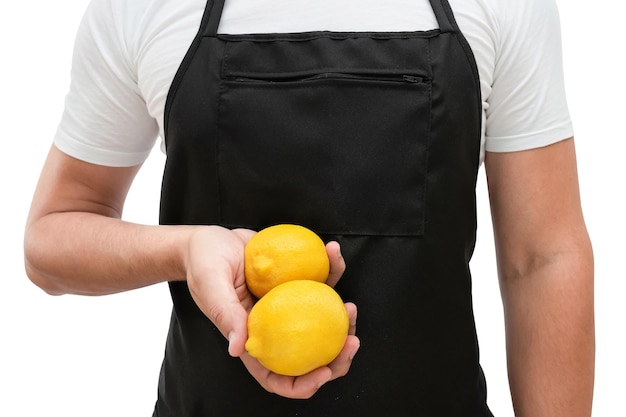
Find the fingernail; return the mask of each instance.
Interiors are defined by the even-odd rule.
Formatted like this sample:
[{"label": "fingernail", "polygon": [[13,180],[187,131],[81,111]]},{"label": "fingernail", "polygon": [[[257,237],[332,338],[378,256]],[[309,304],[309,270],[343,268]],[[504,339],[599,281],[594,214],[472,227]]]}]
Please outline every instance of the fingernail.
[{"label": "fingernail", "polygon": [[228,334],[229,350],[230,348],[230,347],[235,336],[235,332],[233,331],[232,331]]}]

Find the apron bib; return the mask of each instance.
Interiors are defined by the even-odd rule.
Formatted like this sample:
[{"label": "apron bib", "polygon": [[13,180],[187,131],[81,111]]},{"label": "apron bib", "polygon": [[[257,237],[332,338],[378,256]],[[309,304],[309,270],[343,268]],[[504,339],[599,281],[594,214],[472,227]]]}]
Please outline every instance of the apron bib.
[{"label": "apron bib", "polygon": [[409,32],[314,32],[281,34],[235,35],[216,34],[224,0],[208,1],[199,31],[173,80],[165,108],[165,137],[167,157],[163,181],[160,220],[162,224],[216,224],[257,230],[278,223],[296,223],[311,228],[326,240],[339,240],[348,269],[336,288],[344,300],[354,302],[360,310],[357,331],[362,345],[347,376],[324,385],[311,400],[289,400],[263,391],[238,359],[229,357],[225,338],[195,305],[184,282],[170,282],[173,309],[154,416],[167,417],[206,416],[463,416],[488,417],[485,382],[478,360],[478,347],[472,309],[469,263],[476,237],[475,190],[481,132],[481,100],[477,68],[469,45],[460,32],[447,0],[430,0],[439,26],[437,30]]}]

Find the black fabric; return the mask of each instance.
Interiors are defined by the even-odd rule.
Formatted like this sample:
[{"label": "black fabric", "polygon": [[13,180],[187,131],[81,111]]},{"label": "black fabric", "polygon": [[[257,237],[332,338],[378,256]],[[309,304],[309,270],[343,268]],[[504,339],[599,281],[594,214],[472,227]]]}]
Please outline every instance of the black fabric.
[{"label": "black fabric", "polygon": [[428,31],[376,33],[313,32],[290,34],[216,35],[223,1],[208,2],[199,33],[184,59],[169,91],[165,115],[167,160],[162,184],[161,224],[211,224],[258,229],[277,223],[298,223],[341,243],[348,269],[336,288],[344,300],[356,302],[360,313],[356,330],[362,345],[347,376],[327,384],[310,400],[290,400],[265,392],[237,359],[229,357],[223,336],[195,305],[184,282],[170,282],[174,307],[159,384],[159,397],[153,415],[163,417],[204,416],[462,416],[481,417],[492,416],[487,406],[485,380],[480,367],[472,306],[469,262],[475,243],[475,186],[479,160],[481,108],[478,74],[471,50],[459,30],[446,0],[431,0],[440,29]]}]

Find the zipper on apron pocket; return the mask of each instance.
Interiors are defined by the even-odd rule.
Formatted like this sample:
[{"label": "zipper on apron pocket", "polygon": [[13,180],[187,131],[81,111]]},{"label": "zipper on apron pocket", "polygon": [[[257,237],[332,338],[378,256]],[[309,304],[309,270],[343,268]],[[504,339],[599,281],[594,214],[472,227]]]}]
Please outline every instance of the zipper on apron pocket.
[{"label": "zipper on apron pocket", "polygon": [[313,81],[326,80],[349,80],[362,81],[403,83],[414,84],[418,84],[426,82],[426,78],[422,76],[413,74],[369,74],[347,73],[322,73],[318,74],[296,75],[291,74],[285,75],[278,75],[268,74],[249,76],[232,76],[227,78],[227,80],[236,82],[263,83],[292,83]]}]

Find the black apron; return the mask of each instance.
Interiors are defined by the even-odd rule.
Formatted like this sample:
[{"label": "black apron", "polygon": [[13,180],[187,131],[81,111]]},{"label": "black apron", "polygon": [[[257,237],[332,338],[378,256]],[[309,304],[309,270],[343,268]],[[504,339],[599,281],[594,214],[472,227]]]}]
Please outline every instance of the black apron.
[{"label": "black apron", "polygon": [[276,223],[297,223],[313,229],[325,240],[339,240],[348,269],[336,288],[344,300],[354,302],[359,310],[357,332],[362,344],[347,376],[326,384],[309,400],[289,400],[264,391],[237,358],[228,357],[226,340],[194,303],[185,282],[170,282],[173,312],[159,384],[155,417],[221,416],[429,416],[492,416],[486,405],[485,380],[479,364],[468,264],[475,244],[475,192],[481,133],[481,101],[478,73],[471,49],[461,34],[447,0],[430,0],[440,29],[414,32],[314,32],[287,34],[232,35],[216,34],[224,0],[208,1],[200,29],[176,75],[168,95],[165,112],[166,152],[160,219],[162,224],[216,224],[257,230]]}]

